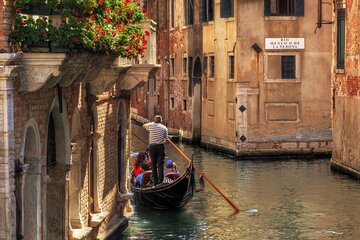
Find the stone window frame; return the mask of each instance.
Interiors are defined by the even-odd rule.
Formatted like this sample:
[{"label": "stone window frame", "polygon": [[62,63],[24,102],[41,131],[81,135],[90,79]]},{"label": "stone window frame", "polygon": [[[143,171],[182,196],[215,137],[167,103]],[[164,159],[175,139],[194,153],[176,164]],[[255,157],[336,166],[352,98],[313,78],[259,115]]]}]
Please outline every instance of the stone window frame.
[{"label": "stone window frame", "polygon": [[172,95],[170,95],[169,104],[169,108],[170,110],[174,110],[175,108],[175,97]]},{"label": "stone window frame", "polygon": [[188,111],[188,99],[187,98],[183,98],[182,101],[182,112],[184,113]]},{"label": "stone window frame", "polygon": [[[235,55],[233,51],[227,53],[227,81],[229,82],[233,82],[235,78]],[[230,60],[231,56],[233,60],[233,69],[231,69],[231,64]],[[231,71],[233,75],[231,78]]]},{"label": "stone window frame", "polygon": [[[301,82],[302,78],[301,71],[301,52],[297,52],[293,51],[294,52],[290,52],[286,51],[288,52],[265,52],[264,55],[264,82],[267,83],[288,83]],[[269,65],[268,67],[269,56],[275,56],[273,55],[280,56],[289,56],[293,55],[295,56],[296,66],[296,73],[295,78],[291,79],[272,78],[268,78],[268,71]],[[282,73],[278,74],[281,75],[281,74]]]}]

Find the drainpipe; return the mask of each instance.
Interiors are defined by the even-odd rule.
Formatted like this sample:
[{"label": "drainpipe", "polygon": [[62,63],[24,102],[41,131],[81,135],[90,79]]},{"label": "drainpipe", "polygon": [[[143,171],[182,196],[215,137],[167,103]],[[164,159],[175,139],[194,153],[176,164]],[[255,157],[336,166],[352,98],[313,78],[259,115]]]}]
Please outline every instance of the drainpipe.
[{"label": "drainpipe", "polygon": [[170,57],[170,51],[169,49],[170,45],[169,18],[169,0],[165,0],[166,21],[166,49],[167,63],[168,61],[167,68],[167,77],[166,81],[167,81],[165,93],[166,93],[167,100],[165,103],[165,122],[166,126],[168,124],[170,107],[170,66],[171,68],[170,62],[171,64]]}]

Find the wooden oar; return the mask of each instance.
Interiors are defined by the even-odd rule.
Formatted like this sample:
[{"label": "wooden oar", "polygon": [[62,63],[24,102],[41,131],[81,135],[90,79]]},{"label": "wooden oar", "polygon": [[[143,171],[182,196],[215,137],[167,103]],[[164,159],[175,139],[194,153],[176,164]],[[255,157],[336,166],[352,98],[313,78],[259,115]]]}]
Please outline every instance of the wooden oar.
[{"label": "wooden oar", "polygon": [[[215,184],[202,172],[193,164],[194,169],[212,186],[227,202],[231,205],[236,212],[239,212],[240,210],[229,198],[225,196]],[[186,156],[184,152],[179,149],[171,140],[168,140],[168,141],[178,152],[186,161],[191,162],[191,160]]]},{"label": "wooden oar", "polygon": [[[233,208],[235,211],[236,212],[240,212],[240,209],[227,197],[223,194],[220,190],[204,173],[200,171],[198,167],[197,167],[193,164],[194,169],[217,191]],[[177,151],[186,161],[191,162],[191,160],[186,156],[184,152],[183,152],[169,139],[168,141]],[[135,134],[135,133],[132,132],[133,135],[141,141],[146,144],[146,142]]]}]

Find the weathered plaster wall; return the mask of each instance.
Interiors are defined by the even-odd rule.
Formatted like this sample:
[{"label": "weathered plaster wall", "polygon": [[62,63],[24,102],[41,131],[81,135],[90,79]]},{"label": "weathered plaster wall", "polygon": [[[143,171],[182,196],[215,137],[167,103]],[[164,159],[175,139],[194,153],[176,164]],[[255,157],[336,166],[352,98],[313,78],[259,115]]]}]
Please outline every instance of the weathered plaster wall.
[{"label": "weathered plaster wall", "polygon": [[[215,97],[214,110],[202,109],[206,112],[212,111],[220,117],[208,118],[208,131],[204,131],[203,141],[207,144],[222,148],[227,148],[238,155],[255,155],[297,154],[318,152],[323,153],[331,153],[331,46],[331,26],[326,25],[314,32],[317,19],[317,2],[310,1],[305,3],[305,17],[264,17],[264,1],[238,1],[237,10],[237,38],[235,56],[236,67],[235,84],[226,82],[226,79],[221,79],[227,71],[224,56],[229,49],[223,49],[218,47],[219,51],[216,56],[219,60],[216,70],[218,74],[213,82],[208,82],[208,92],[209,98]],[[297,67],[298,76],[296,80],[274,80],[270,77],[276,71],[272,65],[272,56],[283,54],[295,55],[299,61]],[[289,51],[266,50],[264,44],[264,38],[282,38],[305,38],[305,49]],[[233,108],[236,115],[236,126],[232,127],[229,113],[229,103],[234,103]],[[331,7],[323,7],[323,19],[331,19]],[[220,38],[227,34],[221,33],[214,42],[220,42],[219,46],[227,47]],[[257,54],[251,47],[255,43],[263,50]],[[217,125],[229,127],[215,128],[209,127]],[[222,24],[222,32],[227,29],[226,25]],[[239,111],[241,106],[245,107],[245,111]],[[215,45],[208,43],[209,49]],[[211,29],[207,33],[211,35]],[[225,98],[228,106],[226,108]],[[216,102],[222,100],[221,104]]]},{"label": "weathered plaster wall", "polygon": [[[360,104],[359,100],[360,94],[360,47],[359,43],[360,33],[360,6],[358,1],[350,1],[346,1],[346,17],[345,24],[346,28],[345,63],[345,70],[336,70],[336,38],[337,26],[334,24],[333,33],[333,59],[334,57],[333,74],[334,104],[333,115],[333,135],[334,143],[332,161],[333,166],[356,176],[359,177],[360,169],[360,155],[359,157],[360,148],[358,143],[359,133],[359,108]],[[336,14],[334,18],[336,21]]]}]

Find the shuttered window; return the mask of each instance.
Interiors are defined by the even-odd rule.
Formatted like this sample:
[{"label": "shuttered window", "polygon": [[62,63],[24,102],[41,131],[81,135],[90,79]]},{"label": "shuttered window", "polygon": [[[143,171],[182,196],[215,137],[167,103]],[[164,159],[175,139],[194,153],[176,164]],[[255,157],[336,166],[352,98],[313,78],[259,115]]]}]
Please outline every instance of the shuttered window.
[{"label": "shuttered window", "polygon": [[234,15],[234,7],[233,0],[221,0],[220,3],[220,17],[222,18],[226,18],[233,17]]},{"label": "shuttered window", "polygon": [[345,9],[343,8],[337,10],[337,41],[336,45],[337,49],[337,69],[344,69],[345,55]]},{"label": "shuttered window", "polygon": [[265,16],[304,16],[304,0],[264,0],[264,12]]},{"label": "shuttered window", "polygon": [[192,25],[194,22],[194,0],[184,0],[184,4],[185,4],[184,8],[185,12],[185,25]]},{"label": "shuttered window", "polygon": [[202,0],[202,9],[201,7],[202,13],[202,22],[214,21],[214,0]]},{"label": "shuttered window", "polygon": [[174,28],[175,24],[175,15],[174,17],[175,13],[175,0],[171,0],[171,27]]}]

